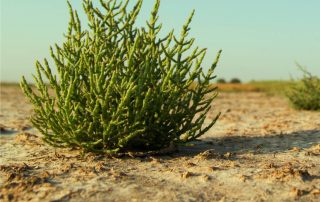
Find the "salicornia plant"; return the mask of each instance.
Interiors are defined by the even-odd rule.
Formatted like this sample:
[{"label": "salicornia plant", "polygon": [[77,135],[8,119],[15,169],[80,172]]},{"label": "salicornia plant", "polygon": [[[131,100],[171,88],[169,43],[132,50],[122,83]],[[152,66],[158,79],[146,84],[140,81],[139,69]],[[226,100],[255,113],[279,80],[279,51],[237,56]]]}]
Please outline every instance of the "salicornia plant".
[{"label": "salicornia plant", "polygon": [[45,142],[55,146],[81,147],[86,151],[112,153],[136,150],[150,151],[165,148],[172,144],[183,143],[194,140],[202,135],[212,127],[220,114],[211,120],[210,124],[203,126],[206,116],[211,108],[211,104],[217,94],[210,82],[214,77],[213,72],[220,56],[221,50],[209,70],[205,74],[201,65],[206,53],[206,49],[193,48],[194,38],[188,39],[189,27],[194,11],[182,28],[180,37],[176,37],[173,31],[163,37],[158,37],[162,25],[157,23],[160,0],[157,0],[151,13],[150,20],[146,22],[146,27],[138,28],[135,23],[142,4],[142,0],[138,1],[129,12],[127,8],[129,1],[119,3],[115,0],[100,1],[101,9],[94,6],[91,0],[83,0],[83,5],[88,21],[87,29],[82,28],[77,12],[69,4],[70,12],[70,21],[65,41],[61,46],[56,45],[51,50],[51,55],[57,70],[57,75],[53,74],[46,58],[43,63],[36,62],[35,90],[33,90],[23,77],[21,87],[34,106],[34,113],[31,119],[32,123],[43,135]]},{"label": "salicornia plant", "polygon": [[314,75],[313,75],[300,65],[298,64],[299,69],[303,72],[303,77],[300,81],[296,81],[296,85],[293,86],[287,93],[287,95],[289,99],[293,106],[294,107],[298,109],[311,110],[320,110],[320,78]]}]

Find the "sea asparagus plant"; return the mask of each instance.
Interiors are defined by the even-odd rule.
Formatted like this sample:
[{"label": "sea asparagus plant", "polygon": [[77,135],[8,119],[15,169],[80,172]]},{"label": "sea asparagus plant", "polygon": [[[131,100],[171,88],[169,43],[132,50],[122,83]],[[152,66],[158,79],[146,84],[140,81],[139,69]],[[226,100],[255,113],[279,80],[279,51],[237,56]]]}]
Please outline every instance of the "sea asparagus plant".
[{"label": "sea asparagus plant", "polygon": [[135,23],[142,4],[142,0],[138,1],[131,10],[127,9],[129,0],[120,3],[116,0],[100,1],[101,7],[94,7],[92,0],[83,0],[83,7],[87,17],[88,24],[87,29],[83,29],[77,11],[73,9],[69,1],[70,20],[64,43],[50,48],[57,74],[52,73],[49,63],[45,58],[44,63],[36,62],[35,89],[22,77],[21,87],[34,106],[34,112],[31,118],[32,123],[43,135],[44,141],[54,146],[67,147],[78,147],[90,152],[114,153],[140,150],[145,151],[150,151],[162,149],[174,144],[184,143],[197,139],[212,127],[220,115],[218,114],[204,127],[204,121],[211,108],[211,104],[217,95],[216,90],[209,82],[216,77],[213,74],[221,52],[220,50],[211,67],[206,72],[202,68],[202,63],[207,49],[193,48],[194,38],[188,38],[193,11],[182,28],[180,37],[176,37],[173,30],[163,37],[158,36],[162,25],[158,23],[158,12],[160,0],[156,1],[150,18],[146,23],[146,27],[137,27]]},{"label": "sea asparagus plant", "polygon": [[294,107],[298,109],[311,110],[320,110],[320,78],[314,75],[313,75],[305,69],[305,68],[298,64],[299,69],[301,70],[303,74],[303,78],[299,81],[297,81],[295,85],[287,92],[287,95],[293,106]]}]

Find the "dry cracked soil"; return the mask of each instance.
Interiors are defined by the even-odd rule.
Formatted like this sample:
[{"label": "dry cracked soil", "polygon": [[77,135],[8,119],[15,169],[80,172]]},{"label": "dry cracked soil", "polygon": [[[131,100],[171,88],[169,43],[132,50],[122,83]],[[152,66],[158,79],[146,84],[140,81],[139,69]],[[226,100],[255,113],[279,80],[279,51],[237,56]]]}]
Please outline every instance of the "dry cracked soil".
[{"label": "dry cracked soil", "polygon": [[101,201],[285,201],[320,201],[320,112],[297,111],[291,108],[285,98],[254,92],[228,93],[221,93],[213,104],[213,111],[207,118],[209,122],[217,111],[223,112],[215,126],[197,141],[185,146],[179,146],[176,152],[170,154],[138,156],[133,157],[129,155],[116,158],[82,153],[75,149],[54,148],[43,143],[40,134],[33,129],[28,119],[32,112],[32,108],[17,86],[1,86],[0,137],[0,201]]}]

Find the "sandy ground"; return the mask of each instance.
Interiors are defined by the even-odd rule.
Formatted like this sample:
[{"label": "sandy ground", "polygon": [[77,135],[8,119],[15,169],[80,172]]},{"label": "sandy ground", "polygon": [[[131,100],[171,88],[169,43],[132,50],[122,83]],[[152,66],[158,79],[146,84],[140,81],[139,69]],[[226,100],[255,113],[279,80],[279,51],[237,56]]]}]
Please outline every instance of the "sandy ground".
[{"label": "sandy ground", "polygon": [[113,158],[88,154],[83,155],[77,150],[54,148],[46,145],[41,141],[40,134],[31,128],[28,118],[32,111],[31,107],[17,88],[2,86],[1,91],[1,103],[0,122],[1,126],[0,145],[0,201],[155,201],[320,201],[320,112],[297,111],[292,109],[284,98],[268,96],[262,93],[221,93],[219,97],[214,104],[215,109],[222,112],[222,116],[214,127],[198,141],[188,146],[179,147],[177,152],[169,155],[155,156]]}]

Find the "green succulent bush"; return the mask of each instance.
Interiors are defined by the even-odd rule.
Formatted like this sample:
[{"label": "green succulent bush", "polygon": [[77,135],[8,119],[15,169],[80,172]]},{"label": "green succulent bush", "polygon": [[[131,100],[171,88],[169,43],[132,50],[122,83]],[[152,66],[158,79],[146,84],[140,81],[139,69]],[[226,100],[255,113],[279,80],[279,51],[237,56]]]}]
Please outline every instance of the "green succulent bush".
[{"label": "green succulent bush", "polygon": [[300,69],[303,73],[303,77],[299,82],[298,80],[294,86],[287,92],[287,96],[294,107],[298,109],[311,110],[320,110],[320,78],[314,75],[313,75],[304,68],[299,65],[298,65]]},{"label": "green succulent bush", "polygon": [[150,151],[162,149],[174,144],[184,143],[194,140],[202,135],[212,127],[218,118],[218,113],[205,128],[203,125],[206,117],[217,94],[216,89],[211,87],[210,81],[215,78],[213,74],[221,52],[219,51],[215,60],[209,69],[205,74],[201,65],[206,53],[206,49],[193,48],[194,38],[188,39],[189,27],[194,11],[182,28],[180,37],[175,36],[173,30],[164,37],[158,37],[162,25],[157,23],[160,0],[156,1],[149,20],[145,27],[139,28],[134,25],[142,4],[142,0],[138,1],[129,12],[127,8],[129,1],[119,3],[115,0],[104,1],[100,0],[101,8],[95,7],[91,0],[83,0],[83,5],[88,21],[88,28],[83,30],[77,13],[68,2],[70,11],[70,20],[64,43],[60,46],[51,47],[51,55],[57,70],[57,75],[53,74],[47,60],[43,64],[36,62],[35,89],[31,88],[23,76],[21,87],[34,106],[34,113],[31,119],[32,123],[43,135],[44,140],[51,145],[63,147],[78,147],[91,152],[113,153],[131,151]]}]

